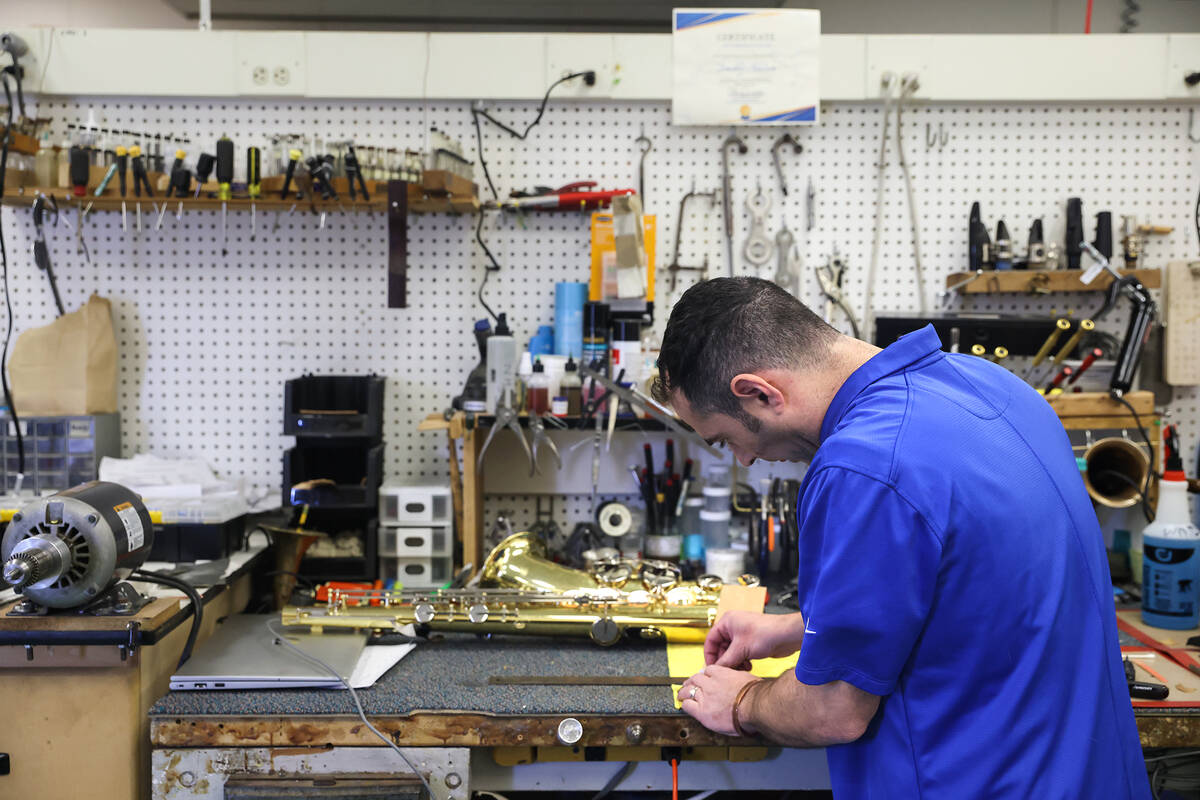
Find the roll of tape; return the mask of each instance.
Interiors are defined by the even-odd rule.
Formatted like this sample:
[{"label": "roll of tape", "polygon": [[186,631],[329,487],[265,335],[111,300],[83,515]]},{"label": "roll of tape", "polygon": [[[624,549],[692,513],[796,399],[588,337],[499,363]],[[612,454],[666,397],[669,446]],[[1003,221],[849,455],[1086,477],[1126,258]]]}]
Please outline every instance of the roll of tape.
[{"label": "roll of tape", "polygon": [[597,522],[601,530],[605,535],[615,538],[620,538],[630,533],[633,527],[633,515],[629,508],[622,503],[613,501],[606,503],[599,508],[597,515]]},{"label": "roll of tape", "polygon": [[720,577],[725,584],[736,584],[739,577],[744,571],[745,552],[737,549],[719,548],[710,548],[705,551],[706,572]]}]

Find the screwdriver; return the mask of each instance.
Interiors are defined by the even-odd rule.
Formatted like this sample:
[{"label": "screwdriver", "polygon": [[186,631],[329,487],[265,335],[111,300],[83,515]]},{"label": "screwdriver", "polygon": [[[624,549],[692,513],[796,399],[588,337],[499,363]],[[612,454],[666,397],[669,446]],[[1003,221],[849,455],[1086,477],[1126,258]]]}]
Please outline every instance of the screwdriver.
[{"label": "screwdriver", "polygon": [[287,200],[297,164],[303,155],[299,149],[291,149],[289,152],[289,161],[286,170],[285,182],[281,191],[280,196],[280,200]]},{"label": "screwdriver", "polygon": [[217,143],[216,174],[219,185],[218,195],[222,203],[221,238],[222,256],[227,255],[226,242],[227,204],[231,196],[231,184],[233,177],[233,141],[224,135]]},{"label": "screwdriver", "polygon": [[1024,374],[1024,379],[1028,380],[1033,371],[1044,361],[1049,353],[1063,333],[1071,328],[1070,323],[1066,318],[1058,318],[1055,323],[1055,327],[1039,349],[1033,359],[1031,364]]},{"label": "screwdriver", "polygon": [[1072,367],[1068,366],[1063,366],[1056,376],[1047,384],[1042,393],[1048,396],[1054,388],[1055,389],[1059,387],[1063,380],[1071,376],[1074,371]]},{"label": "screwdriver", "polygon": [[87,185],[89,180],[90,168],[88,154],[84,148],[73,146],[69,152],[69,172],[74,197],[82,197],[86,195]]},{"label": "screwdriver", "polygon": [[258,147],[249,147],[247,153],[247,189],[251,204],[251,231],[250,240],[254,242],[256,234],[256,211],[255,202],[261,192],[261,154]]},{"label": "screwdriver", "polygon": [[[117,165],[114,161],[109,167],[105,175],[100,183],[93,193],[93,198],[99,197],[105,192],[110,181],[117,170]],[[84,210],[82,215],[85,219],[94,204],[94,198]]]},{"label": "screwdriver", "polygon": [[203,153],[199,156],[196,171],[197,185],[195,191],[194,197],[198,198],[202,190],[203,185],[207,182],[213,170],[216,158],[210,154]]},{"label": "screwdriver", "polygon": [[183,209],[182,199],[190,188],[192,177],[190,170],[182,167],[172,173],[171,183],[175,196],[181,198],[178,203],[176,215],[177,221],[181,220]]},{"label": "screwdriver", "polygon": [[[175,159],[172,166],[167,187],[165,193],[166,198],[171,197],[178,189],[178,176],[182,168],[186,152],[181,149],[177,149],[175,155]],[[155,230],[161,229],[163,218],[169,206],[165,201],[158,215]],[[178,196],[183,197],[182,192]],[[182,190],[186,192],[186,187]]]},{"label": "screwdriver", "polygon": [[121,199],[122,229],[127,231],[127,211],[125,198],[127,194],[127,161],[128,157],[126,148],[122,146],[118,146],[115,150],[116,158],[116,164],[118,169],[119,187]]},{"label": "screwdriver", "polygon": [[[153,197],[153,190],[149,183],[140,146],[134,145],[129,150],[132,162],[132,170],[134,181],[135,196],[140,198],[142,189],[144,186],[148,197]],[[135,205],[136,230],[141,231],[140,200]],[[157,204],[153,203],[156,212]]]},{"label": "screwdriver", "polygon": [[1069,380],[1067,385],[1072,385],[1078,380],[1080,376],[1092,366],[1097,359],[1103,355],[1103,350],[1099,348],[1093,348],[1089,354],[1085,358]]}]

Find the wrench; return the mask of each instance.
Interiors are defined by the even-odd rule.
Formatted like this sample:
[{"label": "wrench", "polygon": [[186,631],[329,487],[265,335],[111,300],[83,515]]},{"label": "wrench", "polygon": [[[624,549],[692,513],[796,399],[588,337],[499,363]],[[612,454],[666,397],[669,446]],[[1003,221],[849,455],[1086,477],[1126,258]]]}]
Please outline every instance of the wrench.
[{"label": "wrench", "polygon": [[792,233],[785,227],[776,235],[776,249],[778,257],[778,264],[774,282],[794,296],[798,296],[799,288],[799,275],[803,265],[803,261]]},{"label": "wrench", "polygon": [[766,218],[771,206],[771,201],[768,195],[764,194],[760,186],[755,195],[747,196],[746,207],[752,217],[752,227],[744,246],[744,256],[749,263],[756,267],[761,267],[769,261],[774,251],[774,245],[766,232]]}]

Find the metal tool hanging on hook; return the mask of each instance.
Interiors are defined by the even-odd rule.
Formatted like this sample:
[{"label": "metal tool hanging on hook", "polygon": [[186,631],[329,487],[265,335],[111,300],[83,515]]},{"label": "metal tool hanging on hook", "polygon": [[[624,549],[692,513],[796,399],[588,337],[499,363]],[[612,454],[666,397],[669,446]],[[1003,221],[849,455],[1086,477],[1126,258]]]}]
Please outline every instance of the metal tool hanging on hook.
[{"label": "metal tool hanging on hook", "polygon": [[788,194],[787,186],[780,159],[780,149],[786,145],[791,145],[793,153],[798,155],[803,153],[803,146],[789,133],[784,133],[773,145],[771,150],[774,166],[781,188],[782,194],[786,197]]},{"label": "metal tool hanging on hook", "polygon": [[939,151],[945,147],[949,139],[949,134],[944,128],[944,123],[939,122],[936,133],[932,129],[932,123],[926,123],[925,137],[926,151],[931,150],[936,144]]},{"label": "metal tool hanging on hook", "polygon": [[824,313],[825,322],[833,324],[834,306],[840,307],[845,314],[855,338],[859,338],[859,327],[855,316],[845,298],[843,290],[844,274],[847,264],[835,250],[826,265],[817,265],[815,269],[822,292],[826,298]]},{"label": "metal tool hanging on hook", "polygon": [[686,266],[679,263],[681,248],[682,232],[684,227],[687,202],[693,198],[708,198],[708,208],[712,208],[716,204],[717,192],[696,192],[694,182],[692,189],[684,195],[680,203],[675,234],[674,255],[671,262],[666,268],[670,274],[670,291],[675,292],[677,283],[677,272],[682,271],[699,271],[704,277],[707,273],[708,267],[708,257],[706,252],[704,262],[702,266]]},{"label": "metal tool hanging on hook", "polygon": [[541,471],[538,463],[538,454],[543,444],[549,448],[554,458],[557,469],[562,470],[562,459],[556,444],[548,436],[545,422],[550,422],[557,427],[565,427],[565,423],[550,414],[539,415],[531,414],[529,418],[529,428],[532,440],[531,449],[531,461],[530,478]]},{"label": "metal tool hanging on hook", "polygon": [[721,145],[722,163],[722,181],[724,225],[726,241],[727,265],[730,277],[734,276],[735,266],[733,256],[733,228],[732,205],[732,182],[729,170],[728,149],[730,145],[736,145],[740,154],[746,154],[749,150],[744,141],[731,131]]},{"label": "metal tool hanging on hook", "polygon": [[772,205],[769,193],[764,194],[760,184],[755,194],[748,196],[745,205],[752,217],[751,230],[744,245],[744,256],[749,263],[757,268],[767,264],[774,252],[774,244],[766,232],[766,218]]},{"label": "metal tool hanging on hook", "polygon": [[794,236],[785,225],[777,234],[775,243],[778,261],[774,282],[794,296],[798,296],[800,272],[803,266],[803,260]]},{"label": "metal tool hanging on hook", "polygon": [[642,204],[644,210],[647,206],[644,177],[645,179],[645,162],[646,156],[651,150],[653,145],[650,139],[644,135],[644,130],[643,128],[635,141],[639,146],[641,154],[639,160],[638,191]]}]

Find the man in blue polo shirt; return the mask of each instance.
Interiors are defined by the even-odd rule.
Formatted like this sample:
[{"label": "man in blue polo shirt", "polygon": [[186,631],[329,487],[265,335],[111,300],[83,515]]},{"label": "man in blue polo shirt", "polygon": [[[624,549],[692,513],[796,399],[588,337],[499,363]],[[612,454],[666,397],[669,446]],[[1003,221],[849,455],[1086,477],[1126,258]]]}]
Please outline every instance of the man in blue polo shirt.
[{"label": "man in blue polo shirt", "polygon": [[[790,746],[826,746],[835,798],[1146,798],[1149,788],[1119,652],[1109,575],[1100,532],[1063,428],[1042,397],[1010,373],[980,358],[943,354],[932,327],[908,334],[884,350],[837,333],[786,292],[758,278],[705,281],[686,292],[674,308],[663,339],[657,393],[707,440],[728,446],[746,466],[757,458],[810,462],[798,500],[800,615],[727,614],[715,625],[704,647],[708,665],[679,691],[684,711],[718,733],[756,734]],[[746,671],[750,659],[786,655],[800,650],[796,672],[761,682]]]}]

